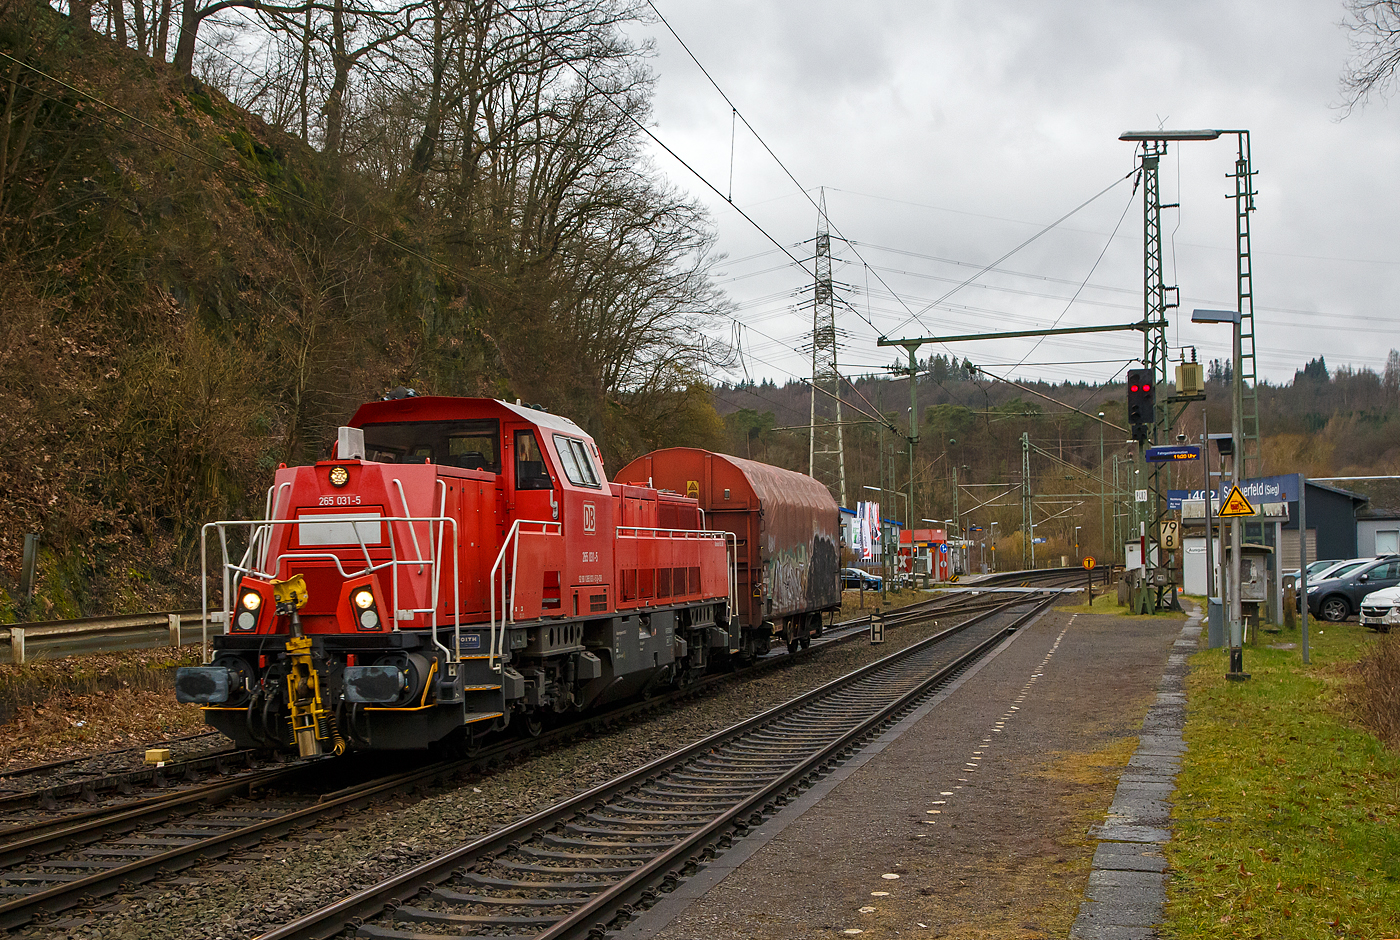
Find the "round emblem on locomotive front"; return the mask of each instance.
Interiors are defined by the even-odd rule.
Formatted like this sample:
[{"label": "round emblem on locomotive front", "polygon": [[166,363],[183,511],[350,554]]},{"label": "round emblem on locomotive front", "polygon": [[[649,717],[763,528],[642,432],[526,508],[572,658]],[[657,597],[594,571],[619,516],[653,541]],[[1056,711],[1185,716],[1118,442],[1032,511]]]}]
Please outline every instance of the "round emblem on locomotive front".
[{"label": "round emblem on locomotive front", "polygon": [[336,466],[331,469],[329,473],[329,480],[331,484],[337,487],[342,487],[348,483],[349,477],[348,470],[342,466]]}]

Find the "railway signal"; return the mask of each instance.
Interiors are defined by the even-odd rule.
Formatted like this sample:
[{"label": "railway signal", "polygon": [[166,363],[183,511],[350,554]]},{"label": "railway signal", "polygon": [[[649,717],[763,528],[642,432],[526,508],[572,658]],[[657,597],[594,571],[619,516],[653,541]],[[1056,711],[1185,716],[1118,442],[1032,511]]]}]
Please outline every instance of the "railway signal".
[{"label": "railway signal", "polygon": [[1132,369],[1127,372],[1128,394],[1127,398],[1129,422],[1133,440],[1144,442],[1150,440],[1155,411],[1154,369]]}]

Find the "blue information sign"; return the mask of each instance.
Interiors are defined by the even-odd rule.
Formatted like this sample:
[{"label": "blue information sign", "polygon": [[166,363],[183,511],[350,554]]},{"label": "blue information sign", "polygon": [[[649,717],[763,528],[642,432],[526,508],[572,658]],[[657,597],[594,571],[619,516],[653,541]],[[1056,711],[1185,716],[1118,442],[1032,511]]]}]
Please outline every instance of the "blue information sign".
[{"label": "blue information sign", "polygon": [[1197,445],[1175,445],[1171,446],[1157,446],[1146,448],[1145,459],[1149,462],[1165,462],[1185,460],[1199,460],[1201,456],[1201,447]]}]

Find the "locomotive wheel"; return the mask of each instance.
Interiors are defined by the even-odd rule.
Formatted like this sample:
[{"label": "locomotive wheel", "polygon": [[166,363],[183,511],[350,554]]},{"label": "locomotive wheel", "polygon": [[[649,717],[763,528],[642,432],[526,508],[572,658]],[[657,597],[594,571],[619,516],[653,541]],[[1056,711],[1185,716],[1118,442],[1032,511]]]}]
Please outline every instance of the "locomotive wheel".
[{"label": "locomotive wheel", "polygon": [[544,724],[543,719],[536,713],[531,713],[524,718],[524,726],[526,734],[532,738],[539,737],[543,730]]}]

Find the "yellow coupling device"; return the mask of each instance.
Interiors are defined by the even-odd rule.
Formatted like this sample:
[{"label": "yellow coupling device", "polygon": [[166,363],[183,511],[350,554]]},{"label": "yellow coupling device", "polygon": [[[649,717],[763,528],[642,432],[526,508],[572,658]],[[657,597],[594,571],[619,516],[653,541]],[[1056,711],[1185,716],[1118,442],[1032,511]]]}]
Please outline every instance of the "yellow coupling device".
[{"label": "yellow coupling device", "polygon": [[304,578],[301,574],[296,574],[285,580],[271,580],[278,615],[288,615],[293,614],[305,605],[309,597],[309,593]]},{"label": "yellow coupling device", "polygon": [[286,640],[286,652],[290,667],[287,679],[287,695],[293,734],[301,757],[313,757],[324,753],[323,742],[330,741],[333,754],[342,754],[346,747],[335,726],[334,717],[326,705],[311,652],[312,638],[297,635]]}]

